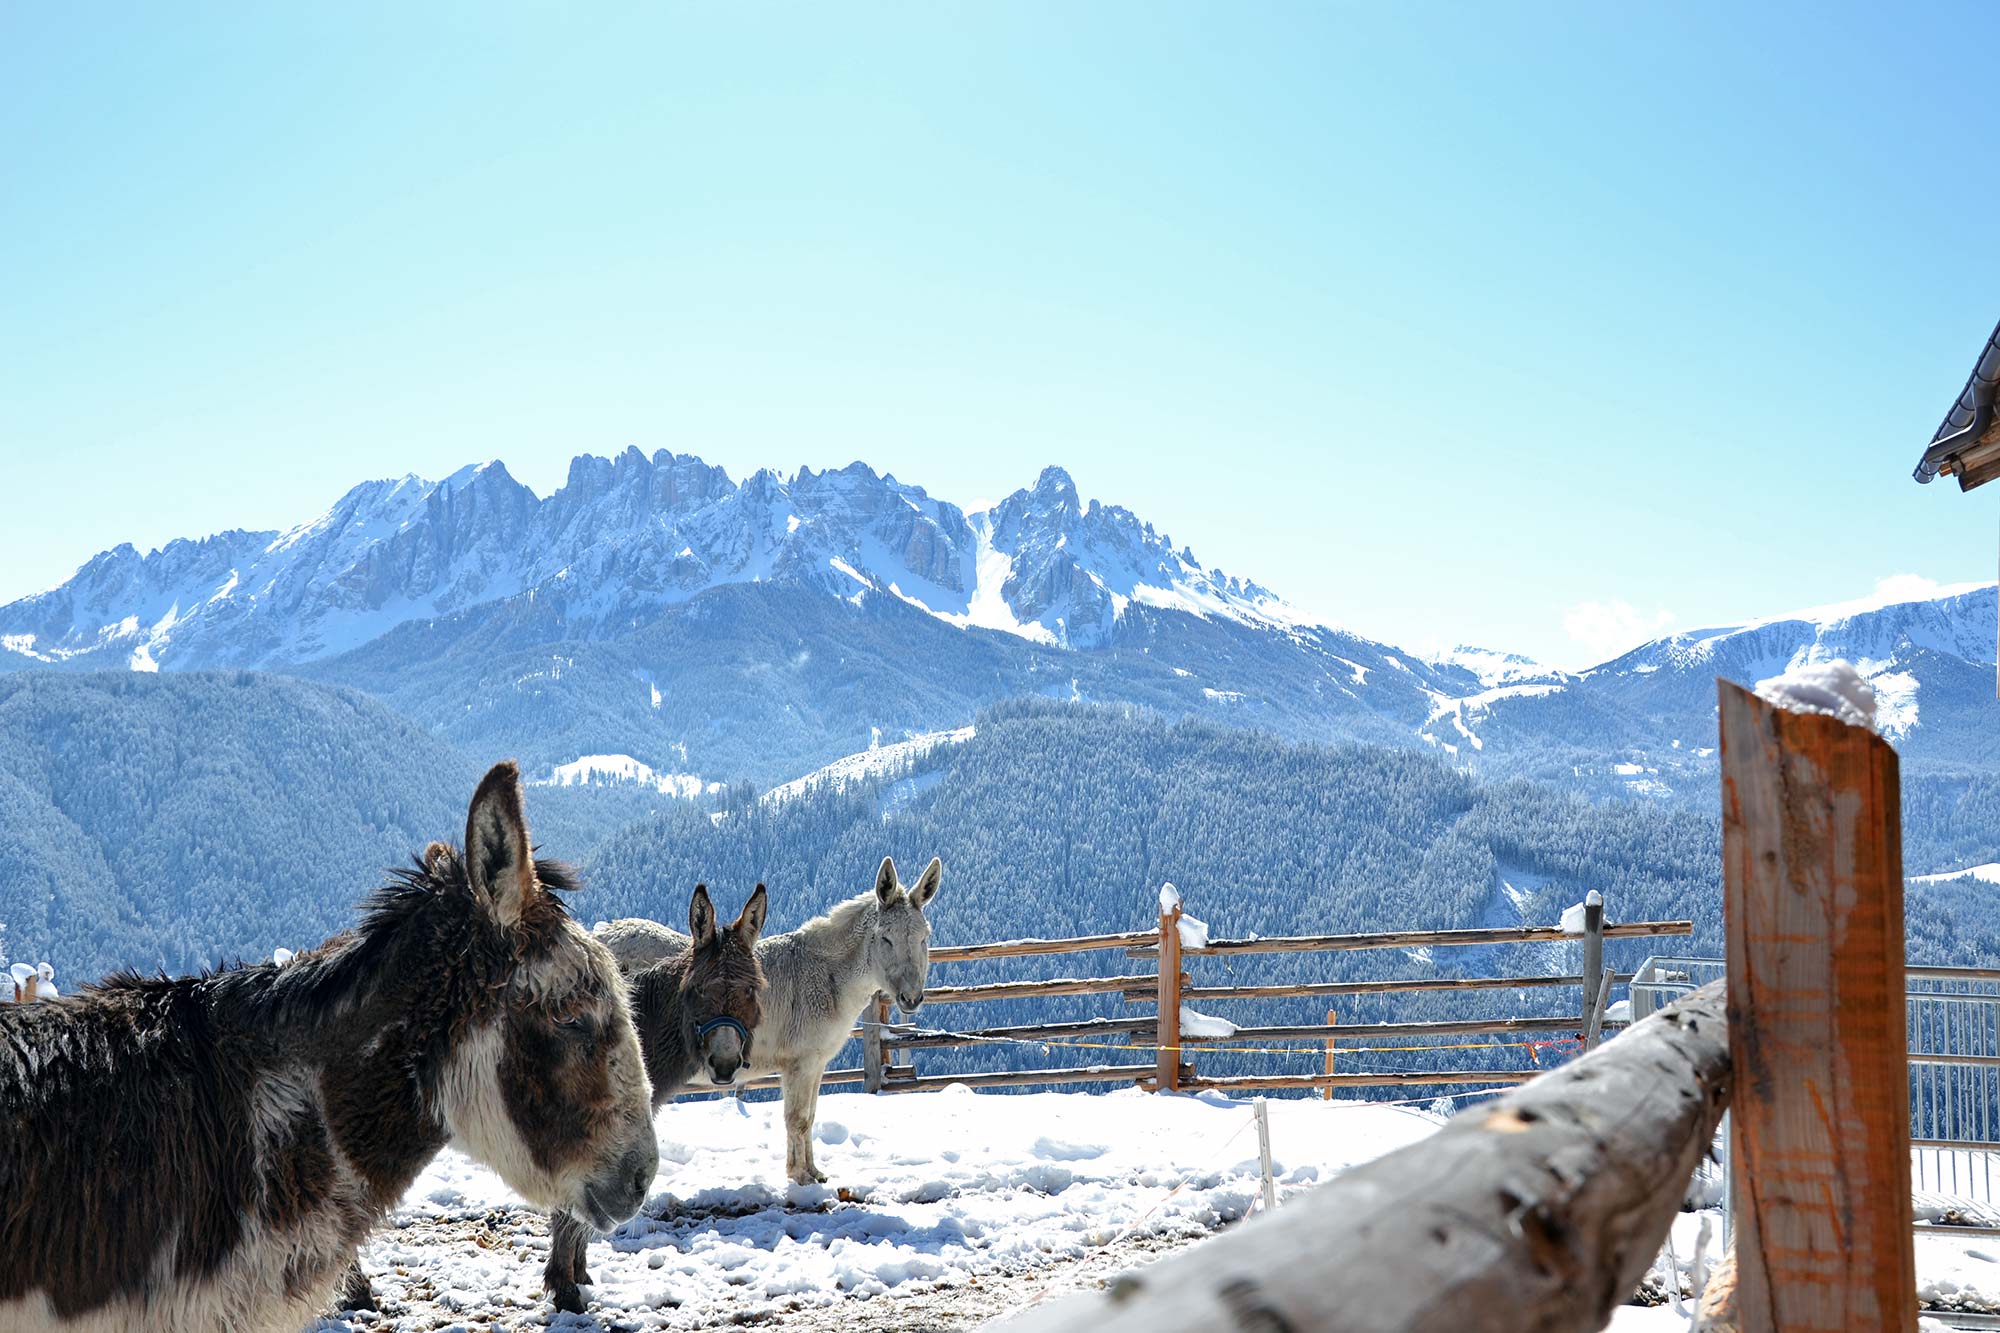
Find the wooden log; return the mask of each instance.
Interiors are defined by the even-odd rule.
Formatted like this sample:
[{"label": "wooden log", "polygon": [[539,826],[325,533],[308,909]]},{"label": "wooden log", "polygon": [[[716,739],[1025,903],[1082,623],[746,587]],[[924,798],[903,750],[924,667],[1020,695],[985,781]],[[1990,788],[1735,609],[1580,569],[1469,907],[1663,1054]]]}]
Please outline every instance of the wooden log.
[{"label": "wooden log", "polygon": [[973,1088],[1034,1086],[1064,1083],[1093,1082],[1134,1082],[1153,1075],[1156,1067],[1150,1063],[1124,1065],[1096,1065],[1072,1068],[996,1072],[959,1075],[926,1075],[906,1081],[885,1084],[884,1091],[890,1093],[937,1091],[953,1085],[962,1085]]},{"label": "wooden log", "polygon": [[[1520,1033],[1577,1032],[1577,1017],[1573,1014],[1544,1017],[1450,1020],[1395,1023],[1342,1025],[1341,1040],[1409,1039],[1416,1040],[1448,1036]],[[1231,1043],[1311,1041],[1316,1043],[1325,1039],[1325,1028],[1319,1025],[1239,1026],[1230,1037],[1182,1036],[1182,1046],[1225,1046]]]},{"label": "wooden log", "polygon": [[1586,895],[1584,906],[1584,928],[1582,944],[1582,1007],[1581,1011],[1584,1047],[1587,1052],[1597,1046],[1597,1030],[1591,1018],[1598,1009],[1604,933],[1604,914],[1601,894],[1594,890]]},{"label": "wooden log", "polygon": [[[1448,930],[1285,937],[1239,940],[1211,940],[1204,948],[1182,950],[1184,956],[1314,952],[1568,941],[1576,937],[1555,926],[1544,927],[1478,928]],[[1652,921],[1605,925],[1603,938],[1648,938],[1692,935],[1692,921]],[[1156,956],[1148,935],[1148,943],[1127,948],[1127,956],[1137,958]]]},{"label": "wooden log", "polygon": [[1179,1330],[1368,1330],[1372,1333],[1580,1333],[1601,1328],[1649,1268],[1727,1102],[1730,1071],[1722,989],[1717,983],[1640,1023],[1614,1043],[1459,1116],[1428,1139],[1347,1171],[1286,1205],[1095,1292],[1048,1304],[1016,1317],[1009,1333],[1172,1333]]},{"label": "wooden log", "polygon": [[884,1040],[883,1027],[889,1019],[889,1002],[886,996],[878,992],[869,1006],[868,1013],[871,1019],[863,1024],[862,1051],[865,1091],[872,1093],[880,1092],[884,1080]]},{"label": "wooden log", "polygon": [[1064,953],[1123,948],[1154,943],[1154,931],[1148,930],[1061,939],[1020,939],[967,945],[933,947],[927,952],[930,963],[973,961],[982,959]]},{"label": "wooden log", "polygon": [[1718,682],[1729,1013],[1739,1082],[1731,1154],[1739,1312],[1743,1332],[1851,1329],[1913,1330],[1917,1324],[1911,1196],[1899,772],[1896,752],[1874,732],[1828,716],[1788,711],[1728,682]]},{"label": "wooden log", "polygon": [[[1336,1074],[1336,1040],[1330,1035],[1326,1040],[1325,1049],[1324,1073],[1329,1076]],[[1330,1008],[1327,1012],[1326,1022],[1329,1030],[1337,1026],[1337,1012]],[[1329,1084],[1323,1089],[1323,1098],[1330,1101],[1333,1097],[1333,1086]]]},{"label": "wooden log", "polygon": [[1160,913],[1157,940],[1157,1018],[1155,1091],[1175,1091],[1180,1075],[1182,1041],[1179,1018],[1180,1006],[1181,948],[1178,928],[1182,910],[1177,898],[1171,910]]},{"label": "wooden log", "polygon": [[1012,981],[953,987],[930,987],[925,991],[925,1005],[1084,994],[1105,994],[1135,991],[1151,999],[1156,985],[1155,974],[1148,974],[1094,978],[1056,978],[1040,980]]},{"label": "wooden log", "polygon": [[1133,1038],[1153,1035],[1156,1024],[1152,1016],[1130,1019],[1095,1019],[960,1031],[928,1030],[892,1034],[884,1038],[885,1048],[893,1050],[952,1047],[1019,1041],[1027,1042],[1071,1040],[1118,1036]]},{"label": "wooden log", "polygon": [[1610,968],[1604,968],[1601,972],[1592,1003],[1586,1014],[1586,1021],[1582,1037],[1583,1048],[1586,1052],[1596,1048],[1599,1043],[1613,983],[1614,974]]}]

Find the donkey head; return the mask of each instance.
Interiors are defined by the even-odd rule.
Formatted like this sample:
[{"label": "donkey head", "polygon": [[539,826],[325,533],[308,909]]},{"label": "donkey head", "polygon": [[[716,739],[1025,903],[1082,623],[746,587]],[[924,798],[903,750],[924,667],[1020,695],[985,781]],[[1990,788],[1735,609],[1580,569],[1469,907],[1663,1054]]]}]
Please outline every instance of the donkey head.
[{"label": "donkey head", "polygon": [[869,944],[870,963],[882,989],[892,996],[906,1016],[921,1007],[927,981],[929,924],[922,911],[941,887],[942,861],[934,856],[915,885],[906,891],[899,879],[892,857],[883,858],[875,886],[875,930]]},{"label": "donkey head", "polygon": [[[651,1090],[628,1009],[625,981],[608,951],[575,922],[542,880],[545,875],[567,888],[559,867],[544,862],[539,877],[525,823],[518,771],[510,761],[494,768],[481,783],[468,812],[461,881],[488,955],[498,960],[486,978],[496,1006],[456,1044],[439,1091],[439,1107],[455,1143],[491,1167],[517,1192],[540,1207],[568,1210],[606,1230],[637,1212],[658,1169],[657,1145],[650,1115]],[[452,850],[434,844],[424,857],[427,867],[449,865]]]},{"label": "donkey head", "polygon": [[752,1037],[761,1022],[765,978],[754,950],[767,915],[766,887],[760,882],[734,924],[720,928],[705,885],[697,885],[691,901],[689,920],[691,948],[680,990],[683,1039],[698,1066],[715,1086],[730,1086],[748,1066]]}]

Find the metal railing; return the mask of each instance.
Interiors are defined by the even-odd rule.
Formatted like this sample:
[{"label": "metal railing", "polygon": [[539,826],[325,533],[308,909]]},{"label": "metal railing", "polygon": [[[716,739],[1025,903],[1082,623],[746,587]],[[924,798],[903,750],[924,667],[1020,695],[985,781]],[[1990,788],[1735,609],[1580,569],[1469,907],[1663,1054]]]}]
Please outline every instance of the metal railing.
[{"label": "metal railing", "polygon": [[[1909,967],[1906,974],[1913,1186],[1918,1198],[1920,1212],[1965,1212],[1957,1203],[1972,1203],[1983,1216],[1963,1220],[2000,1226],[2000,969]],[[1645,960],[1629,984],[1634,1022],[1682,995],[1726,974],[1722,959],[1658,955]]]}]

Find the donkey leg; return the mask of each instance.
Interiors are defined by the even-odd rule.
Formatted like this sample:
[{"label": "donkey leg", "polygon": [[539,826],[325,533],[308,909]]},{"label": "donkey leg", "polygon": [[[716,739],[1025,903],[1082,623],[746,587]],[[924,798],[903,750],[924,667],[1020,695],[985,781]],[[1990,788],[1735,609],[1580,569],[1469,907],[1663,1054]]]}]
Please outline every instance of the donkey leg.
[{"label": "donkey leg", "polygon": [[816,1167],[813,1154],[812,1137],[822,1064],[796,1064],[787,1067],[782,1073],[787,1141],[787,1177],[795,1184],[825,1183],[827,1176]]},{"label": "donkey leg", "polygon": [[584,1258],[589,1233],[583,1224],[566,1212],[555,1212],[549,1218],[551,1250],[544,1274],[545,1285],[557,1310],[568,1313],[583,1314],[586,1305],[578,1286],[588,1282]]},{"label": "donkey leg", "polygon": [[357,1259],[353,1259],[342,1278],[338,1296],[333,1307],[333,1313],[360,1310],[380,1310],[380,1306],[374,1297],[369,1279]]}]

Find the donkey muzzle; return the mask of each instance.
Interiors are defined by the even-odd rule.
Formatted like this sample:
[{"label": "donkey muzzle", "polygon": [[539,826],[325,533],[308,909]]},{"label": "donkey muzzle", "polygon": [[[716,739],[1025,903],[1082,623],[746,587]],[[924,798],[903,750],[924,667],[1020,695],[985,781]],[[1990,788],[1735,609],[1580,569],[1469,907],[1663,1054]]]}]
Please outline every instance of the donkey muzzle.
[{"label": "donkey muzzle", "polygon": [[591,1224],[599,1231],[607,1232],[637,1213],[647,1198],[658,1169],[658,1145],[649,1134],[645,1143],[630,1150],[621,1157],[615,1167],[594,1177],[584,1190],[584,1200]]}]

